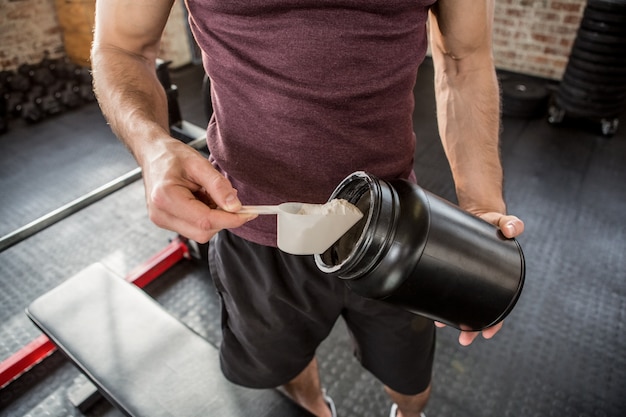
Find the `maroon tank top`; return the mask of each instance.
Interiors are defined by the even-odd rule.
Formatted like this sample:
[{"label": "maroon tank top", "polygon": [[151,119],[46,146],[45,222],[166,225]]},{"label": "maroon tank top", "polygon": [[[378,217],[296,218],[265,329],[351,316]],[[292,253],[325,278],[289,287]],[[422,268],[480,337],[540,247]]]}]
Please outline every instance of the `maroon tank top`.
[{"label": "maroon tank top", "polygon": [[[418,68],[424,57],[427,46],[426,29],[427,11],[434,0],[187,0],[192,31],[202,51],[205,70],[210,77],[214,114],[208,126],[207,137],[212,162],[234,185],[243,204],[277,204],[288,201],[324,203],[342,179],[354,171],[363,170],[381,178],[408,178],[412,172],[415,141],[412,125],[413,91]],[[246,239],[265,245],[276,246],[276,220],[274,216],[261,216],[232,232]]]}]

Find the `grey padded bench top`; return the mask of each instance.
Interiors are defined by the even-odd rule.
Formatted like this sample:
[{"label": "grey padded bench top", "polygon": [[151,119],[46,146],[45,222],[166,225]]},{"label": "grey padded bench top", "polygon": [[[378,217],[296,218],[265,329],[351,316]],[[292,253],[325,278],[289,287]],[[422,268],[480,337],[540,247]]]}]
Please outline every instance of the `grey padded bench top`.
[{"label": "grey padded bench top", "polygon": [[57,287],[33,301],[27,309],[27,315],[96,386],[105,398],[127,415],[151,417],[258,416],[312,416],[275,390],[255,390],[236,386],[225,379],[221,373],[217,348],[167,312],[154,300],[140,289],[117,276],[101,264],[93,264]]}]

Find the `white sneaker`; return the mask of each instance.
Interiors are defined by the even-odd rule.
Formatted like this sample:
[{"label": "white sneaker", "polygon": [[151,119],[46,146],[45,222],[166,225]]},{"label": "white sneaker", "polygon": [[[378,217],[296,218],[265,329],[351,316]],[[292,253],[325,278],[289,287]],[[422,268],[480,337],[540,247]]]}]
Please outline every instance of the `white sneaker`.
[{"label": "white sneaker", "polygon": [[331,397],[326,394],[326,390],[324,389],[323,388],[322,392],[324,400],[328,406],[331,412],[332,417],[337,417],[337,413],[336,408],[334,402]]},{"label": "white sneaker", "polygon": [[[394,403],[391,407],[389,417],[397,417],[398,406]],[[422,411],[421,416],[422,417],[426,417],[424,413]]]}]

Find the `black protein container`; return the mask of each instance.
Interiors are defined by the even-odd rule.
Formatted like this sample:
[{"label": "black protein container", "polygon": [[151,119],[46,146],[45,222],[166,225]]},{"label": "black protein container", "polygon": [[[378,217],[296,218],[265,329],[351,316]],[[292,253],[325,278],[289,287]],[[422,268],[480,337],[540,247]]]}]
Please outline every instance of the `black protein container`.
[{"label": "black protein container", "polygon": [[357,206],[364,214],[363,218],[325,252],[315,256],[316,265],[321,271],[338,276],[356,293],[368,298],[383,300],[418,314],[464,330],[480,330],[498,323],[511,312],[520,295],[525,276],[525,263],[521,247],[515,239],[508,239],[494,226],[406,180],[385,181],[363,172],[355,172],[342,181],[329,199],[342,198]]}]

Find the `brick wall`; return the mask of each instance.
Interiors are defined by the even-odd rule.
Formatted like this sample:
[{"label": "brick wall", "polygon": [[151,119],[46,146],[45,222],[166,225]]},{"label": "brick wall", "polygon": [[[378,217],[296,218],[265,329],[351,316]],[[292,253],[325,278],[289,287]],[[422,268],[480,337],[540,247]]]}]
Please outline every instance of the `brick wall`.
[{"label": "brick wall", "polygon": [[[37,63],[48,53],[51,59],[66,55],[62,30],[60,25],[54,0],[0,0],[0,70],[13,70],[23,63]],[[181,0],[177,0],[165,30],[162,45],[161,58],[173,61],[172,67],[180,66],[190,62],[191,54],[185,28],[184,11]]]},{"label": "brick wall", "polygon": [[15,69],[20,63],[32,63],[40,61],[44,56],[44,52],[48,51],[53,59],[65,53],[61,33],[54,6],[54,0],[0,0],[0,70]]},{"label": "brick wall", "polygon": [[494,55],[498,68],[554,79],[560,79],[565,69],[570,51],[580,22],[586,1],[582,0],[496,0],[494,32]]},{"label": "brick wall", "polygon": [[[498,68],[549,78],[561,79],[584,7],[585,0],[496,0],[494,35],[494,53]],[[55,11],[55,0],[0,0],[0,69],[13,69],[23,62],[39,62],[47,50],[54,57],[64,54],[64,44]],[[173,67],[189,62],[190,56],[188,40],[184,28],[184,14],[181,7],[175,7],[164,36],[162,58],[174,61]]]}]

